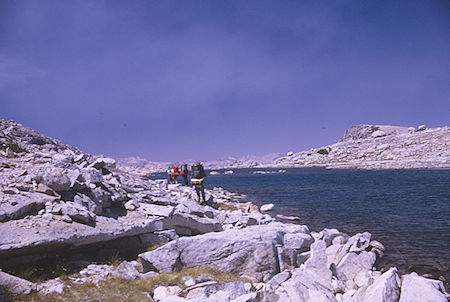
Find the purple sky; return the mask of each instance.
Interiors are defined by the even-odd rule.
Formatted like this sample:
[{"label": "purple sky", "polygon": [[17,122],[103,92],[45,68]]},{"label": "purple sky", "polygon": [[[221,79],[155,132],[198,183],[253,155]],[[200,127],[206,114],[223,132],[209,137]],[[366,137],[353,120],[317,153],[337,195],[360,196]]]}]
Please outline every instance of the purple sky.
[{"label": "purple sky", "polygon": [[94,154],[123,157],[136,155],[158,161],[175,161],[185,159],[211,160],[230,156],[259,155],[275,152],[298,151],[333,143],[352,125],[361,123],[435,127],[450,125],[450,1],[360,1],[222,1],[159,1],[26,1],[0,0],[0,118],[11,119]]}]

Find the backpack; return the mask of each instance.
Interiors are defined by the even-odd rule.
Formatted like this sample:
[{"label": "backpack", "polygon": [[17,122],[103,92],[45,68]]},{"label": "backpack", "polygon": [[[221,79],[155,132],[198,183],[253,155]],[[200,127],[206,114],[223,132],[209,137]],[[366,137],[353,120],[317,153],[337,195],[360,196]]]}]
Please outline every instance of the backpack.
[{"label": "backpack", "polygon": [[205,173],[203,165],[201,163],[197,163],[192,166],[192,176],[190,176],[194,179],[200,179],[206,177],[206,173]]},{"label": "backpack", "polygon": [[179,174],[183,175],[181,176],[188,175],[188,171],[187,164],[182,164],[180,168],[181,168],[181,173]]},{"label": "backpack", "polygon": [[177,165],[174,165],[173,168],[173,175],[178,176],[179,174],[179,169]]}]

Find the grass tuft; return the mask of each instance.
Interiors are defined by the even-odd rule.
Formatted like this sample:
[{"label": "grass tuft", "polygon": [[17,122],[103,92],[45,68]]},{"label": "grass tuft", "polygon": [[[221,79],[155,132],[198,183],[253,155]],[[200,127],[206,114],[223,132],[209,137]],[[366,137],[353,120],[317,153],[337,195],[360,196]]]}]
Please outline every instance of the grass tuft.
[{"label": "grass tuft", "polygon": [[13,274],[23,279],[33,282],[41,282],[58,277],[62,278],[66,278],[69,274],[70,270],[66,264],[58,264],[56,265],[47,265],[28,267],[22,271],[13,272]]},{"label": "grass tuft", "polygon": [[155,250],[164,245],[163,243],[158,243],[153,245],[152,245],[147,248],[146,251],[147,252],[149,252]]},{"label": "grass tuft", "polygon": [[0,150],[5,151],[9,148],[12,152],[17,153],[28,153],[28,151],[16,143],[5,143],[7,144],[3,144],[0,146]]},{"label": "grass tuft", "polygon": [[10,301],[36,302],[73,301],[106,301],[119,302],[123,301],[138,302],[148,300],[147,294],[153,294],[154,289],[158,286],[170,286],[177,285],[183,288],[184,287],[182,279],[185,276],[191,276],[195,278],[205,274],[210,275],[219,283],[224,283],[238,281],[247,282],[251,282],[250,280],[231,273],[226,273],[211,269],[189,268],[179,272],[161,273],[149,278],[143,279],[130,280],[114,278],[101,281],[96,285],[92,283],[78,284],[74,284],[70,283],[64,290],[62,294],[41,295],[37,293],[10,297]]},{"label": "grass tuft", "polygon": [[119,252],[115,252],[107,262],[107,264],[113,266],[114,268],[114,269],[118,267],[123,260],[122,259]]},{"label": "grass tuft", "polygon": [[220,204],[219,207],[220,210],[228,211],[226,210],[234,211],[239,210],[239,208],[233,205],[225,204]]}]

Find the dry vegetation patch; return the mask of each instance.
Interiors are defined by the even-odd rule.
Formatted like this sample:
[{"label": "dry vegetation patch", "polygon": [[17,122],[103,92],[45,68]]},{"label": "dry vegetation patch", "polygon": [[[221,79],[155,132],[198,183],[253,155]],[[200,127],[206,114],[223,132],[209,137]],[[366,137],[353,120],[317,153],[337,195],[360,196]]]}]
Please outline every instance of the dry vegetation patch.
[{"label": "dry vegetation patch", "polygon": [[212,279],[220,284],[237,281],[248,282],[252,281],[235,274],[221,272],[211,269],[205,269],[189,268],[178,272],[162,273],[156,275],[145,279],[128,280],[124,279],[113,278],[101,281],[96,286],[94,283],[76,284],[66,282],[67,286],[61,294],[40,295],[39,293],[33,293],[29,295],[9,296],[10,301],[36,302],[71,301],[110,301],[115,302],[123,301],[138,302],[148,300],[147,295],[152,294],[154,289],[158,286],[170,286],[177,285],[183,288],[185,287],[182,280],[183,276],[189,276],[196,278],[202,275],[210,275]]}]

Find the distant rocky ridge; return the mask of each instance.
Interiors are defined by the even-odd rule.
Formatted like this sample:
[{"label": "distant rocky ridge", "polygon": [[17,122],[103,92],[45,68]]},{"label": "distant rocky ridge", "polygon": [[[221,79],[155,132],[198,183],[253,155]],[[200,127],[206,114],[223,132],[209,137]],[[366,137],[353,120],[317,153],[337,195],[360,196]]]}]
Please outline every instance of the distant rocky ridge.
[{"label": "distant rocky ridge", "polygon": [[334,144],[296,153],[291,152],[273,162],[273,166],[290,167],[316,167],[339,168],[378,169],[450,169],[450,127],[432,128],[428,129],[423,125],[417,128],[375,125],[359,125],[352,127],[345,132],[344,136]]},{"label": "distant rocky ridge", "polygon": [[156,172],[165,172],[171,163],[169,162],[160,162],[150,161],[144,158],[138,157],[128,157],[126,158],[117,158],[117,165],[120,169],[129,173],[142,176],[146,176]]},{"label": "distant rocky ridge", "polygon": [[[261,156],[250,155],[238,158],[230,157],[214,161],[203,161],[205,169],[214,170],[225,169],[248,168],[264,167],[269,165],[274,162],[274,160],[281,157],[281,153],[273,153]],[[130,157],[126,158],[117,158],[117,164],[121,169],[131,173],[143,176],[149,175],[153,173],[165,172],[170,165],[184,163],[188,164],[189,167],[197,161],[193,160],[188,160],[181,162],[158,162],[150,161],[146,159],[138,157]]]},{"label": "distant rocky ridge", "polygon": [[[350,128],[346,131],[343,137],[333,144],[298,152],[289,152],[285,155],[274,153],[263,156],[250,156],[239,158],[229,158],[221,160],[204,162],[205,167],[210,170],[249,168],[277,168],[310,167],[343,168],[370,169],[450,169],[450,127],[427,128],[423,125],[416,128],[380,125],[357,125]],[[146,175],[156,172],[164,172],[170,163],[162,163],[152,162],[141,159],[144,163],[134,170],[142,175]],[[123,165],[125,169],[131,170],[129,162],[119,160]]]},{"label": "distant rocky ridge", "polygon": [[[143,280],[157,276],[165,272],[184,271],[190,268],[212,269],[235,274],[247,280],[220,283],[211,276],[184,276],[178,285],[151,287],[140,293],[141,297],[138,301],[189,301],[193,302],[214,301],[253,302],[276,301],[328,301],[332,302],[419,301],[447,301],[449,296],[445,291],[442,281],[425,278],[414,273],[400,275],[395,267],[382,272],[376,268],[377,259],[384,256],[384,247],[367,232],[350,236],[335,229],[325,229],[320,232],[312,232],[304,225],[277,222],[271,216],[264,214],[253,204],[241,202],[242,196],[217,188],[207,191],[207,205],[198,204],[193,188],[179,185],[168,185],[166,180],[150,180],[120,169],[113,158],[90,155],[14,122],[0,120],[0,301],[6,301],[5,290],[14,295],[28,295],[38,292],[43,302],[50,293],[53,300],[63,300],[59,294],[71,295],[76,285],[92,283],[99,285],[101,280],[116,278],[123,280]],[[57,255],[73,256],[65,260],[80,266],[77,274],[36,282],[17,277],[11,273],[19,266],[30,268],[37,263],[58,259]],[[102,255],[114,252],[124,253],[139,252],[133,260],[124,260],[117,266],[99,263]],[[154,250],[146,250],[156,244],[162,245]]]},{"label": "distant rocky ridge", "polygon": [[246,156],[240,158],[236,158],[230,157],[225,159],[213,161],[206,161],[204,164],[206,169],[214,170],[223,169],[251,168],[263,167],[269,165],[274,162],[274,160],[281,157],[281,153],[270,153],[270,154],[259,156],[252,155]]}]

